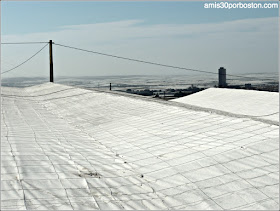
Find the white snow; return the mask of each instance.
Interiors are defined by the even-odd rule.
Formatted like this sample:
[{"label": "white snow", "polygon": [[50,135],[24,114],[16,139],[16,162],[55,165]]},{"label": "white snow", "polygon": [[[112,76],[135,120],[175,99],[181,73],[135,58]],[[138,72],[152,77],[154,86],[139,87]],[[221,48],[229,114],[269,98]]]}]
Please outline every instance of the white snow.
[{"label": "white snow", "polygon": [[232,113],[234,114],[247,115],[248,117],[252,117],[262,119],[275,121],[279,122],[279,93],[273,92],[260,91],[252,90],[232,89],[220,88],[210,88],[194,94],[172,100],[171,101],[202,107],[207,108],[219,110]]},{"label": "white snow", "polygon": [[1,128],[1,209],[23,210],[27,209],[64,210],[125,209],[189,209],[193,210],[218,209],[260,209],[275,210],[279,209],[279,126],[247,118],[229,116],[205,111],[195,107],[189,108],[169,102],[159,102],[147,98],[123,95],[115,93],[92,91],[56,84],[48,83],[43,85],[22,89],[2,87]]}]

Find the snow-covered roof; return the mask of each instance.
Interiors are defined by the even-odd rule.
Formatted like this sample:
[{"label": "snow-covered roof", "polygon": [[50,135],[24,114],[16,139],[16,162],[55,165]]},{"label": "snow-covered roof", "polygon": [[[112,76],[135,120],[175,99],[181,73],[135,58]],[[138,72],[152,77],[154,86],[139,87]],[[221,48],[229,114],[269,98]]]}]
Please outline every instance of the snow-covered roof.
[{"label": "snow-covered roof", "polygon": [[246,116],[265,120],[269,120],[274,121],[279,123],[279,93],[273,92],[260,91],[252,90],[234,89],[220,88],[209,88],[205,90],[191,95],[190,95],[172,100],[171,101],[192,105],[201,107],[223,111],[235,114],[246,115]]},{"label": "snow-covered roof", "polygon": [[163,102],[141,97],[132,97],[111,92],[103,92],[93,91],[55,84],[49,83],[24,89],[2,87],[1,142],[2,159],[1,172],[1,209],[21,210],[26,209],[64,210],[107,209],[196,209],[202,210],[209,209],[279,209],[279,129],[277,125],[248,118],[210,112],[196,107],[181,106],[174,102]]}]

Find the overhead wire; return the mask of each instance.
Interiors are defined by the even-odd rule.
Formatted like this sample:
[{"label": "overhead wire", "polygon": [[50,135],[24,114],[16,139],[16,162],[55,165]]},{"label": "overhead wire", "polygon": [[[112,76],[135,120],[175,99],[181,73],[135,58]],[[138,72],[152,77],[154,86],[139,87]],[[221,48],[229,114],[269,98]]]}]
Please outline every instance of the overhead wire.
[{"label": "overhead wire", "polygon": [[52,43],[55,45],[63,47],[69,48],[86,52],[91,53],[98,54],[100,55],[112,57],[120,59],[133,61],[136,62],[150,64],[160,66],[172,68],[186,70],[199,72],[213,74],[217,75],[215,74],[217,73],[211,72],[200,70],[194,69],[181,67],[169,65],[163,64],[158,63],[154,62],[147,61],[136,59],[125,57],[115,55],[104,53],[99,52],[90,50],[83,49],[66,45],[64,45],[57,43]]},{"label": "overhead wire", "polygon": [[[110,54],[100,52],[89,50],[84,49],[62,44],[56,43],[52,43],[55,45],[63,47],[81,51],[96,54],[111,57],[120,59],[132,61],[136,62],[149,64],[154,65],[171,68],[185,70],[204,73],[217,75],[217,73],[203,70],[188,68],[176,66],[164,64],[153,62],[142,60],[126,57]],[[260,80],[260,78],[247,76],[237,75],[231,74],[227,74],[227,76],[238,77],[238,78],[255,79]]]},{"label": "overhead wire", "polygon": [[45,45],[38,51],[29,58],[23,62],[16,66],[8,70],[1,72],[1,74],[4,74],[13,70],[21,66],[30,60],[42,51],[48,44],[48,43]]},{"label": "overhead wire", "polygon": [[5,43],[1,43],[1,45],[4,44],[37,44],[48,43],[50,42],[3,42]]}]

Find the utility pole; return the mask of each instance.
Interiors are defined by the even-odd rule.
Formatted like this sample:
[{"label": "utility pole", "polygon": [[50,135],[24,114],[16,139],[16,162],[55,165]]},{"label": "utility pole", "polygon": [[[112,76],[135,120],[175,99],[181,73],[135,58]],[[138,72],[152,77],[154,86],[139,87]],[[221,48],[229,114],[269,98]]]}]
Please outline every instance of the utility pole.
[{"label": "utility pole", "polygon": [[49,42],[49,50],[50,64],[50,82],[54,82],[53,77],[53,58],[52,45],[53,43],[51,39]]}]

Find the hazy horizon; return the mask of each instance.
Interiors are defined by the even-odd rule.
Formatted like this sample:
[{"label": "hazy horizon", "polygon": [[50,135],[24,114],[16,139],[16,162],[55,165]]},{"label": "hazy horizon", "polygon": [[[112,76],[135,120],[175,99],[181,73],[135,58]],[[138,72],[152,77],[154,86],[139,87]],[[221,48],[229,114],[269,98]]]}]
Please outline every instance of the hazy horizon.
[{"label": "hazy horizon", "polygon": [[[158,89],[177,88],[184,89],[189,87],[192,85],[200,87],[213,87],[218,84],[218,75],[191,75],[193,76],[187,75],[152,75],[129,75],[131,76],[126,75],[124,76],[81,76],[73,77],[69,76],[63,77],[58,77],[54,78],[54,82],[59,84],[63,84],[73,86],[78,86],[82,88],[107,88],[111,82],[114,87],[118,87],[118,89],[124,89],[133,87],[139,89]],[[227,77],[227,83],[230,85],[243,85],[246,83],[251,83],[252,85],[263,84],[272,84],[279,83],[279,77],[278,73],[268,73],[264,74],[251,74],[247,75],[255,78],[251,78]],[[2,86],[17,87],[26,87],[45,83],[49,82],[49,77],[17,77],[15,78],[8,78],[2,79]]]}]

